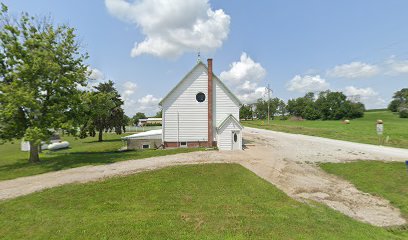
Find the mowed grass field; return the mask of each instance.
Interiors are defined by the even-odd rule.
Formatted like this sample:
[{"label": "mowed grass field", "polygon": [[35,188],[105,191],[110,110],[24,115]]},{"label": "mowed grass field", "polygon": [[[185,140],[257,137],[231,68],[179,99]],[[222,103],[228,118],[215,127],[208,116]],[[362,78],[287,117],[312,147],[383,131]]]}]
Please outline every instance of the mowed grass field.
[{"label": "mowed grass field", "polygon": [[404,230],[379,228],[352,219],[323,205],[312,202],[305,204],[292,199],[272,185],[241,166],[234,164],[205,164],[207,165],[179,166],[123,177],[117,177],[100,182],[67,185],[11,200],[0,202],[0,236],[5,239],[371,239],[403,239],[408,236]]},{"label": "mowed grass field", "polygon": [[324,121],[320,120],[312,121],[305,120],[303,121],[281,120],[274,120],[270,122],[270,125],[267,124],[267,120],[242,121],[244,126],[267,129],[277,131],[315,136],[330,138],[355,142],[371,144],[378,144],[378,137],[376,131],[376,120],[380,119],[384,121],[384,138],[389,135],[389,142],[383,145],[404,148],[408,148],[408,119],[399,118],[398,115],[389,111],[370,111],[365,113],[364,117],[362,118],[351,120],[349,124],[344,124],[339,120],[331,121],[333,120]]},{"label": "mowed grass field", "polygon": [[38,164],[32,164],[28,162],[29,153],[20,151],[20,141],[10,143],[0,144],[0,180],[4,180],[9,179],[65,169],[89,165],[105,164],[119,161],[152,157],[202,150],[203,149],[186,148],[162,150],[154,150],[118,151],[123,145],[121,139],[125,134],[119,135],[108,133],[104,133],[104,142],[98,142],[96,138],[89,138],[81,139],[70,136],[62,136],[62,140],[70,142],[70,148],[65,150],[51,151],[45,150],[40,155],[42,162]]}]

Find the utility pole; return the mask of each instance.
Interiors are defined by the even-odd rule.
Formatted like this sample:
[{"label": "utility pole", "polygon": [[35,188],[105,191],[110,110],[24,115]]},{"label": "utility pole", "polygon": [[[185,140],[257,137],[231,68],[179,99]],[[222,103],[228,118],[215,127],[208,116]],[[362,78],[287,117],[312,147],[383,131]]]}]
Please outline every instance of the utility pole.
[{"label": "utility pole", "polygon": [[269,82],[267,88],[266,86],[266,90],[268,93],[268,126],[270,123],[270,94],[274,92],[273,91],[270,87]]}]

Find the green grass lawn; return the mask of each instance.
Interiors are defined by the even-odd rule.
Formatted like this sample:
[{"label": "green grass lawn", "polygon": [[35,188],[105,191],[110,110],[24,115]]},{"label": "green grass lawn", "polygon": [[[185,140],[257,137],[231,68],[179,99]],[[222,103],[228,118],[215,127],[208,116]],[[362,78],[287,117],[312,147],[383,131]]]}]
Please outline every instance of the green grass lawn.
[{"label": "green grass lawn", "polygon": [[10,200],[0,202],[0,236],[6,239],[216,239],[403,239],[403,230],[393,231],[359,222],[327,207],[313,202],[306,204],[295,201],[269,183],[239,165],[233,164],[206,164],[208,165],[179,166],[91,183],[66,185]]},{"label": "green grass lawn", "polygon": [[120,135],[105,133],[103,142],[97,142],[96,138],[89,138],[81,139],[63,135],[62,139],[70,142],[70,148],[65,150],[53,151],[45,151],[39,155],[42,161],[40,164],[32,164],[28,162],[29,153],[20,151],[20,140],[14,143],[7,143],[0,146],[0,180],[12,179],[19,177],[32,175],[87,165],[93,165],[111,163],[124,160],[137,159],[187,152],[196,151],[201,149],[187,148],[160,150],[144,150],[120,152],[117,150],[123,146],[123,144],[120,138],[126,135]]},{"label": "green grass lawn", "polygon": [[267,120],[241,121],[245,126],[272,130],[291,133],[295,133],[343,140],[371,144],[378,144],[378,138],[376,132],[376,120],[381,118],[384,122],[384,136],[390,136],[390,141],[386,145],[395,147],[408,148],[408,119],[399,118],[397,114],[387,111],[371,111],[365,113],[364,117],[362,118],[351,120],[351,123],[347,125],[342,123],[340,120],[336,121],[323,121],[319,120],[315,121],[311,121],[273,120],[268,127]]}]

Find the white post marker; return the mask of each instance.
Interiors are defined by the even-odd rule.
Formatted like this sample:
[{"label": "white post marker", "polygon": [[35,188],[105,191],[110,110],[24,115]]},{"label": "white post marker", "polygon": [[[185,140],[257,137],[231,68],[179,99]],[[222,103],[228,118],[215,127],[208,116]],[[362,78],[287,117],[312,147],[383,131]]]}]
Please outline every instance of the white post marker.
[{"label": "white post marker", "polygon": [[383,133],[383,124],[377,124],[376,129],[377,129],[377,133],[378,135],[382,135]]},{"label": "white post marker", "polygon": [[379,141],[379,145],[382,145],[383,139],[383,133],[384,129],[383,122],[382,120],[377,120],[376,129]]}]

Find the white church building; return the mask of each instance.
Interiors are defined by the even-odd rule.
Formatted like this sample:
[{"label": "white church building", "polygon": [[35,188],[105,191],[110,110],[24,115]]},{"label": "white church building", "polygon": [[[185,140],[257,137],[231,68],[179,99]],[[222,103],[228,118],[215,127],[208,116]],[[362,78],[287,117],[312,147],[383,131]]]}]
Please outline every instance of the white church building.
[{"label": "white church building", "polygon": [[217,146],[220,150],[242,150],[242,131],[243,127],[239,121],[239,110],[241,103],[238,99],[213,72],[212,67],[212,59],[208,59],[208,66],[199,61],[193,68],[163,99],[160,103],[162,107],[162,143],[165,148],[180,147],[213,147]]}]

